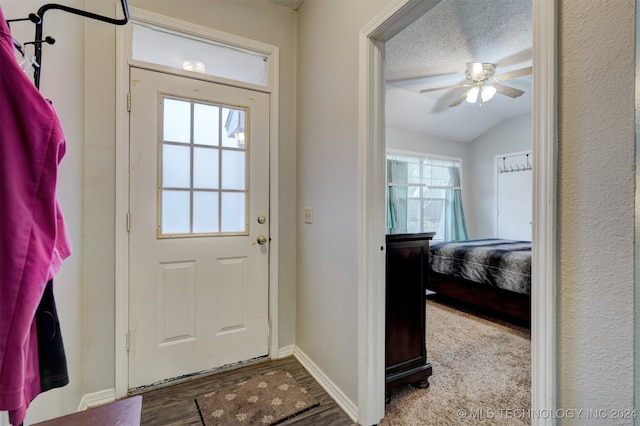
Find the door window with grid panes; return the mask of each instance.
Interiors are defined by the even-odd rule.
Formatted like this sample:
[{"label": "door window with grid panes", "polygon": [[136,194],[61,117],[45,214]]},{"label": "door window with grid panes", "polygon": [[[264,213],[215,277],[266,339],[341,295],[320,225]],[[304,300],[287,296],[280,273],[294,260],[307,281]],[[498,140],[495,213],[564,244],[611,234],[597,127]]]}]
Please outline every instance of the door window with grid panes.
[{"label": "door window with grid panes", "polygon": [[241,107],[203,102],[197,100],[161,95],[160,108],[159,174],[158,197],[158,237],[163,238],[181,236],[205,236],[225,234],[246,234],[248,230],[247,218],[248,198],[248,159],[247,110]]}]

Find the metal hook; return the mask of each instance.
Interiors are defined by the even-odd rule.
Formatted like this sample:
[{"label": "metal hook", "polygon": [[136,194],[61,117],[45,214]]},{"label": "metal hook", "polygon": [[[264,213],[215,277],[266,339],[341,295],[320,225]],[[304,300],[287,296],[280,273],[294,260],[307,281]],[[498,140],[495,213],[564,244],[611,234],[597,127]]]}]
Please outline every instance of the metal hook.
[{"label": "metal hook", "polygon": [[[43,40],[43,23],[44,14],[49,10],[55,9],[112,24],[117,25],[126,25],[129,21],[129,12],[127,2],[127,0],[121,0],[122,11],[124,16],[122,19],[115,19],[105,16],[66,6],[58,4],[48,4],[41,6],[36,15],[31,13],[30,18],[36,25],[35,34],[35,40]],[[42,42],[38,42],[34,43],[36,60],[41,66],[42,62]],[[39,88],[41,68],[36,68],[34,75],[34,82],[37,88]],[[44,39],[48,44],[54,44],[48,42],[47,39]],[[38,22],[33,21],[37,18]],[[33,14],[35,18],[31,18]]]},{"label": "metal hook", "polygon": [[19,18],[6,20],[7,24],[9,24],[12,22],[16,22],[25,21],[29,20],[35,24],[40,24],[41,20],[39,16],[33,13],[30,13],[27,18]]},{"label": "metal hook", "polygon": [[31,44],[35,44],[33,45],[45,43],[51,45],[55,44],[56,40],[52,37],[48,36],[46,36],[44,40],[39,40],[28,42],[23,43],[24,45]]}]

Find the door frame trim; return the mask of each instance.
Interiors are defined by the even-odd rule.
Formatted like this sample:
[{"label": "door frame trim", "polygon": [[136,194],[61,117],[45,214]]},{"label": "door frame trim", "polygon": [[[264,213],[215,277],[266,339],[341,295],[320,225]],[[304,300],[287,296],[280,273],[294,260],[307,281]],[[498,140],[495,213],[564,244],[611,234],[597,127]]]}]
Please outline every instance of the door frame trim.
[{"label": "door frame trim", "polygon": [[[129,70],[131,66],[141,66],[131,59],[131,25],[116,28],[116,98],[115,215],[115,398],[126,396],[128,391],[129,366],[127,346],[129,325],[129,234],[128,229],[129,193],[129,113],[127,108],[129,88]],[[259,90],[270,94],[269,107],[269,192],[269,233],[270,237],[268,282],[269,288],[268,304],[269,318],[269,357],[278,356],[278,280],[279,192],[278,162],[279,132],[278,126],[279,114],[279,48],[274,46],[133,7],[129,7],[131,22],[143,22],[179,33],[194,35],[209,40],[264,54],[268,57],[269,67],[268,86],[263,88],[258,88],[254,85],[235,82],[210,76],[202,76],[201,79],[217,83],[236,86],[250,90]],[[166,67],[145,63],[144,68],[161,72],[166,71]],[[175,74],[181,74],[181,70],[176,70]]]},{"label": "door frame trim", "polygon": [[[384,280],[385,194],[384,52],[385,42],[439,3],[442,0],[395,0],[360,31],[359,70],[359,146],[360,188],[359,271],[358,422],[363,425],[377,424],[384,416],[384,305]],[[532,289],[532,371],[531,408],[533,412],[556,408],[556,263],[556,139],[556,6],[553,0],[533,0],[533,78],[536,83],[533,87],[533,151],[536,164],[533,173],[533,219],[532,279],[537,284]],[[552,425],[554,420],[534,416],[532,423],[538,425]]]}]

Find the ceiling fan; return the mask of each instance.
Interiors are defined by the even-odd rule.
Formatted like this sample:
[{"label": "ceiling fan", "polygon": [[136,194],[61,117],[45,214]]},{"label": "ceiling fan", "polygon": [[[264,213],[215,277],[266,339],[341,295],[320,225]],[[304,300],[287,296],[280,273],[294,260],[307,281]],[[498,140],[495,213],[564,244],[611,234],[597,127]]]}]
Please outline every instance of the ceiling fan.
[{"label": "ceiling fan", "polygon": [[465,100],[471,103],[477,103],[480,105],[491,100],[496,93],[511,97],[516,98],[525,93],[522,90],[501,84],[500,83],[504,81],[532,74],[532,67],[528,67],[516,70],[499,75],[495,75],[496,65],[491,63],[469,62],[465,73],[467,82],[453,85],[420,90],[420,93],[424,93],[442,90],[464,88],[468,88],[448,106],[453,107],[460,105]]}]

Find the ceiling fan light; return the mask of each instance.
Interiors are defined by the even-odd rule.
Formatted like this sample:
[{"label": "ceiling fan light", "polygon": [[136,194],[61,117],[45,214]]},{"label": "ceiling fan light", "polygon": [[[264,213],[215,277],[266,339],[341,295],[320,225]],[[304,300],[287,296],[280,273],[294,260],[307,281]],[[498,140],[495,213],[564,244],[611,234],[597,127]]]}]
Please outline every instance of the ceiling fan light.
[{"label": "ceiling fan light", "polygon": [[467,63],[468,70],[473,80],[482,80],[484,77],[484,73],[483,64],[479,62],[473,62],[471,63]]},{"label": "ceiling fan light", "polygon": [[487,86],[483,86],[483,87],[481,91],[481,96],[482,102],[486,102],[492,99],[496,92],[496,88],[493,86]]},{"label": "ceiling fan light", "polygon": [[467,102],[471,103],[475,103],[477,100],[480,93],[480,91],[479,87],[475,86],[474,85],[467,93],[466,98]]}]

